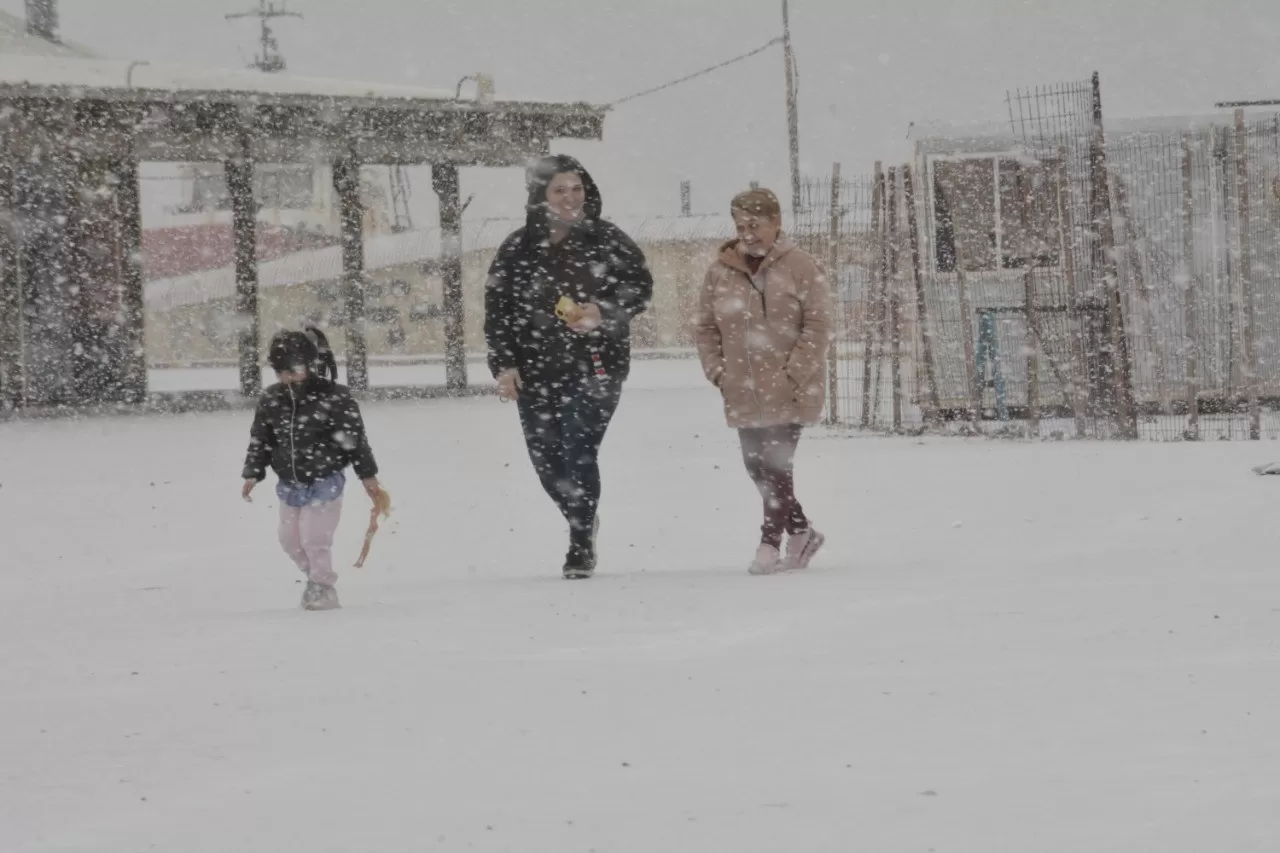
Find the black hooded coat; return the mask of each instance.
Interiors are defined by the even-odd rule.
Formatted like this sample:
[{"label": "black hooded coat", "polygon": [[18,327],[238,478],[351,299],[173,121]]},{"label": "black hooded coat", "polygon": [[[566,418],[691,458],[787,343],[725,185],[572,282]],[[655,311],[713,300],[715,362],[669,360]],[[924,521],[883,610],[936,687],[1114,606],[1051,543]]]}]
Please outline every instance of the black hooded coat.
[{"label": "black hooded coat", "polygon": [[[485,297],[485,330],[489,366],[495,377],[508,368],[518,369],[526,389],[564,382],[596,372],[595,357],[609,379],[624,381],[630,370],[630,329],[632,321],[647,309],[652,298],[653,281],[641,249],[614,224],[601,219],[602,201],[598,187],[580,163],[569,156],[555,155],[539,161],[527,176],[528,194],[526,225],[513,233],[502,243],[490,268]],[[550,244],[546,190],[556,173],[576,173],[582,181],[585,195],[584,217],[559,244]],[[580,304],[593,303],[599,305],[604,323],[588,335],[573,332],[555,314],[555,306],[563,295]]]}]

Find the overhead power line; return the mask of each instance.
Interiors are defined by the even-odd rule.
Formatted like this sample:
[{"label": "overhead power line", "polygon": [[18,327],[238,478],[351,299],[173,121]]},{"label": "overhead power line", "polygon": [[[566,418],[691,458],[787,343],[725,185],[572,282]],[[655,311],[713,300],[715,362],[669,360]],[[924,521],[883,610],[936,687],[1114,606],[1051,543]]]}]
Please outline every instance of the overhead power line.
[{"label": "overhead power line", "polygon": [[605,106],[614,107],[623,103],[662,91],[711,73],[759,54],[771,47],[783,42],[783,37],[779,36],[748,52],[661,85],[632,94],[614,101]]}]

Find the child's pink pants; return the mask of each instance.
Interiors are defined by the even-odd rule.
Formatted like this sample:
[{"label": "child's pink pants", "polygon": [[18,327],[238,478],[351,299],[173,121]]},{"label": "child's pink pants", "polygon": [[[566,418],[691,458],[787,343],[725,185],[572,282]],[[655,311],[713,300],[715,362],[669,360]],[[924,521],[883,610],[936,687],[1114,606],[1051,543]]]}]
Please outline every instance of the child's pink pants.
[{"label": "child's pink pants", "polygon": [[341,497],[334,500],[313,503],[301,508],[291,507],[281,501],[280,508],[279,541],[285,551],[310,581],[326,586],[334,586],[338,577],[332,566],[332,544],[341,514],[342,501]]}]

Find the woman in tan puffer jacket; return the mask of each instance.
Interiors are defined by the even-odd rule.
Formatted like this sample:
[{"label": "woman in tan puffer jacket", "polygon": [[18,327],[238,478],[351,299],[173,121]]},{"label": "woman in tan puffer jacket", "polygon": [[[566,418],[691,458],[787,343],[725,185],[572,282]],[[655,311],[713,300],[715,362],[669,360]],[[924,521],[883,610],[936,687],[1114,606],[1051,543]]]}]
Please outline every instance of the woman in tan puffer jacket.
[{"label": "woman in tan puffer jacket", "polygon": [[[745,465],[764,501],[764,521],[760,546],[749,570],[756,575],[807,567],[826,539],[810,525],[794,493],[793,461],[803,426],[818,423],[825,405],[825,371],[829,317],[829,288],[825,275],[812,257],[792,244],[782,232],[780,203],[771,191],[757,188],[735,196],[730,207],[739,237],[725,244],[703,282],[694,335],[705,374],[723,395],[726,420],[739,434]],[[779,553],[784,532],[788,538],[786,558]]]}]

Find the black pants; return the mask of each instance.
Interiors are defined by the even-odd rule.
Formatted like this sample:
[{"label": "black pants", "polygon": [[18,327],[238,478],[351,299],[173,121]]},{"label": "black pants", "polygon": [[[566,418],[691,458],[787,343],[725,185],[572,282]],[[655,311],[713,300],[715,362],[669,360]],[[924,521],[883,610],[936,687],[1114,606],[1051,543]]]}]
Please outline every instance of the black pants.
[{"label": "black pants", "polygon": [[598,453],[608,427],[620,400],[621,383],[610,379],[601,380],[593,375],[540,385],[522,390],[518,398],[519,411],[529,456],[544,488],[569,523],[573,544],[581,546],[589,542],[601,494],[601,481],[598,464]]},{"label": "black pants", "polygon": [[772,427],[740,429],[739,434],[745,466],[762,497],[764,506],[764,522],[762,526],[761,543],[779,547],[784,532],[790,534],[802,532],[808,528],[808,521],[794,492],[794,458],[803,427],[797,423]]}]

